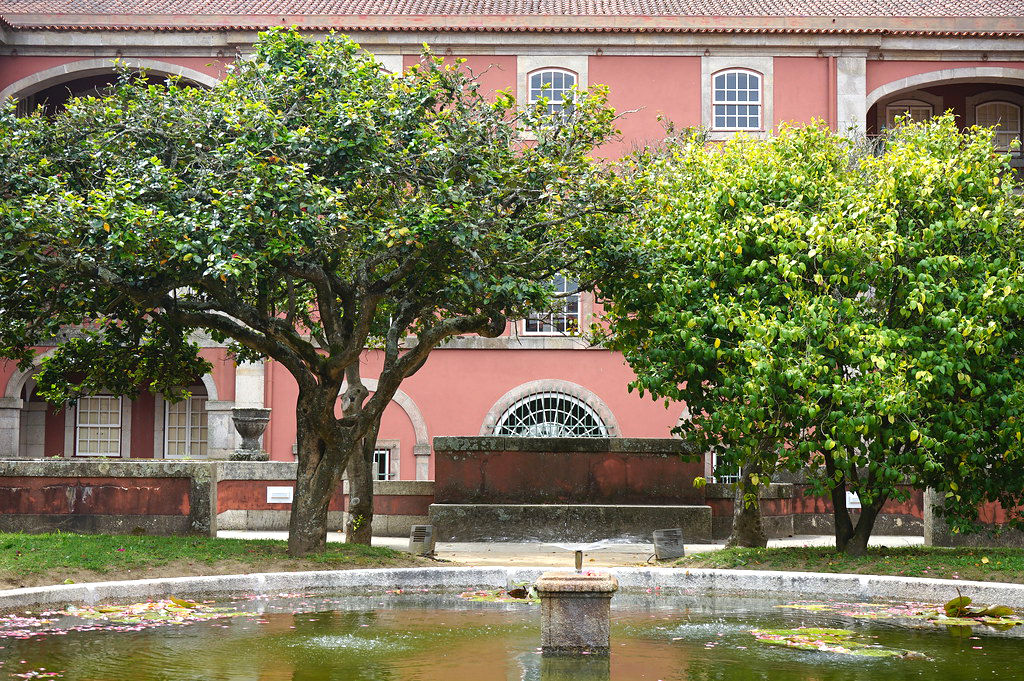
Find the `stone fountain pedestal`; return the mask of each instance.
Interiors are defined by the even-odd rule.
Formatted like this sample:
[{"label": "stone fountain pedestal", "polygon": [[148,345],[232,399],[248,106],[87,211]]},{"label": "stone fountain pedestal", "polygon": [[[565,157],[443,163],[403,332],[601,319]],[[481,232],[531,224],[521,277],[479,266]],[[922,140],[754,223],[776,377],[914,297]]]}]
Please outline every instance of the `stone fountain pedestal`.
[{"label": "stone fountain pedestal", "polygon": [[618,586],[618,580],[610,574],[587,572],[550,572],[542,574],[535,585],[541,601],[542,629],[541,640],[542,652],[544,656],[608,655],[610,646],[610,601]]},{"label": "stone fountain pedestal", "polygon": [[229,459],[235,461],[269,461],[269,454],[261,448],[259,440],[269,421],[271,408],[234,408],[232,412],[232,418],[236,429],[243,439],[240,447],[230,454]]}]

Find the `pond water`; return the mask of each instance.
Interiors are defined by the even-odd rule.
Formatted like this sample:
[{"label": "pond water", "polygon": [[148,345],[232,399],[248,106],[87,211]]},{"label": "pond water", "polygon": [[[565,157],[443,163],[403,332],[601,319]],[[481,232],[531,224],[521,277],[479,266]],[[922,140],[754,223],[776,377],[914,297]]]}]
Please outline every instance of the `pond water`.
[{"label": "pond water", "polygon": [[[1024,679],[1024,630],[1022,625],[1003,632],[989,627],[939,627],[922,622],[912,629],[883,620],[854,619],[836,612],[785,609],[780,600],[617,595],[613,601],[611,658],[547,659],[539,655],[539,607],[531,604],[475,603],[448,596],[404,593],[369,597],[331,597],[304,595],[242,599],[214,604],[247,614],[152,627],[51,614],[40,617],[24,613],[0,619],[0,680],[53,678],[80,681],[578,681],[754,681],[854,681],[920,679],[950,681]],[[782,647],[758,640],[750,631],[799,627],[844,628],[857,632],[859,641],[913,652],[912,659],[863,657]]]}]

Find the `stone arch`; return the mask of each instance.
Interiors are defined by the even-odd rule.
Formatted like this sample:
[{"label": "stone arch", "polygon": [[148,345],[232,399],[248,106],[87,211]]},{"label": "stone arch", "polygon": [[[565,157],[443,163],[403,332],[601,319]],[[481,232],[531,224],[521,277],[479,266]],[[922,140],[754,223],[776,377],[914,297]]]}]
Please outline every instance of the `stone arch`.
[{"label": "stone arch", "polygon": [[1024,84],[1024,70],[1004,67],[962,67],[928,72],[914,75],[892,81],[875,89],[866,96],[866,109],[869,109],[881,99],[904,91],[939,85],[963,82],[975,82],[982,81],[994,83]]},{"label": "stone arch", "polygon": [[99,58],[71,62],[40,71],[16,81],[0,91],[0,103],[11,97],[26,97],[63,82],[85,77],[109,73],[119,64],[131,69],[138,69],[167,76],[178,76],[203,86],[213,87],[221,82],[215,77],[191,68],[167,62],[150,59],[132,58]]},{"label": "stone arch", "polygon": [[514,404],[524,398],[537,393],[550,392],[564,393],[580,400],[596,412],[603,422],[610,437],[621,437],[621,432],[614,414],[604,401],[594,393],[581,385],[561,379],[539,379],[522,384],[514,388],[498,399],[486,414],[480,430],[480,436],[491,436],[499,419]]},{"label": "stone arch", "polygon": [[42,360],[56,352],[57,348],[53,348],[35,356],[32,361],[32,366],[24,370],[17,371],[9,378],[5,390],[4,397],[8,398],[19,399],[25,384],[39,369]]}]

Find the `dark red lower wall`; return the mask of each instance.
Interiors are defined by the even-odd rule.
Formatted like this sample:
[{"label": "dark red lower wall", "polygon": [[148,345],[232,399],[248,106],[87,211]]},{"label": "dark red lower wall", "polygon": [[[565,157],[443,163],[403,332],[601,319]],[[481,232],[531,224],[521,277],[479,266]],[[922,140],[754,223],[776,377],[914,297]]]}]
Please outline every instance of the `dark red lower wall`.
[{"label": "dark red lower wall", "polygon": [[[267,503],[267,487],[272,486],[294,487],[295,480],[223,480],[218,482],[218,513],[233,510],[278,510],[289,511],[292,504],[278,503]],[[434,502],[434,497],[429,495],[398,495],[374,494],[374,513],[381,515],[412,515],[427,516],[430,504]],[[348,509],[348,496],[338,492],[332,497],[329,507],[329,511],[343,511]]]},{"label": "dark red lower wall", "polygon": [[188,516],[190,511],[190,482],[188,478],[94,477],[85,478],[35,477],[5,477],[0,480],[0,513],[27,515],[53,514],[76,515],[171,515]]},{"label": "dark red lower wall", "polygon": [[683,461],[677,454],[620,453],[616,452],[464,451],[435,451],[435,499],[441,504],[478,503],[503,504],[557,503],[578,504],[626,504],[655,505],[704,504],[703,494],[692,486],[693,479],[703,474],[703,463]]}]

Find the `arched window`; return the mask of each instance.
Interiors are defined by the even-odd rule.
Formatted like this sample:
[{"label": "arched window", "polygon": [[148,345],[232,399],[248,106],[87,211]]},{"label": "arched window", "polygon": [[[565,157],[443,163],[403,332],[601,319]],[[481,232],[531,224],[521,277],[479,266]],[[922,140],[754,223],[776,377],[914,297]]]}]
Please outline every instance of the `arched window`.
[{"label": "arched window", "polygon": [[494,435],[501,436],[532,437],[608,437],[607,427],[596,412],[588,405],[576,397],[560,392],[543,392],[530,395],[513,404],[499,419],[494,429]]},{"label": "arched window", "polygon": [[762,77],[754,72],[743,70],[727,70],[715,75],[713,81],[713,117],[715,130],[762,130]]},{"label": "arched window", "polygon": [[571,90],[577,83],[576,74],[562,69],[543,69],[529,75],[529,103],[533,104],[543,99],[547,100],[548,113],[553,114],[559,112],[570,103],[572,96]]},{"label": "arched window", "polygon": [[904,120],[908,119],[912,122],[921,122],[930,119],[934,114],[934,110],[931,104],[918,100],[900,100],[902,101],[892,102],[886,106],[886,128],[891,129],[895,127],[900,119]]},{"label": "arched window", "polygon": [[975,121],[978,126],[995,128],[994,144],[997,150],[1004,151],[1009,151],[1013,140],[1021,138],[1021,107],[1013,103],[1002,101],[992,101],[977,105],[975,112]]}]

